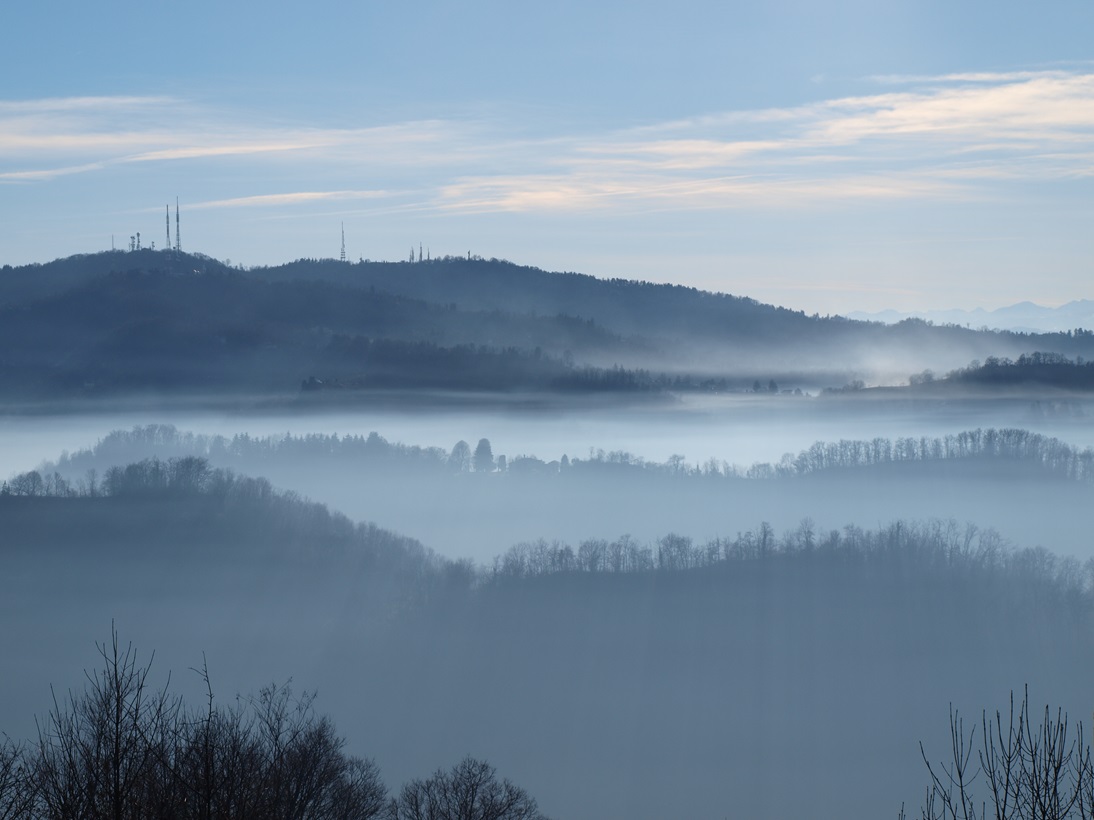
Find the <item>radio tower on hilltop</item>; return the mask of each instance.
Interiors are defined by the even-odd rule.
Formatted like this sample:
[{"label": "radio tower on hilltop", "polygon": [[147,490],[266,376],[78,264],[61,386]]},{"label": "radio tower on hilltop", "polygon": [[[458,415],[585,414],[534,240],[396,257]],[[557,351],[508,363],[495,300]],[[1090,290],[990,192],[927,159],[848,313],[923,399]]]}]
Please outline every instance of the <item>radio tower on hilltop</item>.
[{"label": "radio tower on hilltop", "polygon": [[165,206],[166,210],[165,223],[166,221],[166,243],[164,247],[166,251],[172,251],[172,246],[170,230],[170,215],[169,204]]},{"label": "radio tower on hilltop", "polygon": [[341,227],[341,248],[340,261],[344,263],[346,260],[345,235],[344,234],[344,221]]},{"label": "radio tower on hilltop", "polygon": [[181,254],[181,246],[180,225],[179,210],[178,199],[176,196],[176,233],[175,238],[176,242],[175,246],[176,254]]}]

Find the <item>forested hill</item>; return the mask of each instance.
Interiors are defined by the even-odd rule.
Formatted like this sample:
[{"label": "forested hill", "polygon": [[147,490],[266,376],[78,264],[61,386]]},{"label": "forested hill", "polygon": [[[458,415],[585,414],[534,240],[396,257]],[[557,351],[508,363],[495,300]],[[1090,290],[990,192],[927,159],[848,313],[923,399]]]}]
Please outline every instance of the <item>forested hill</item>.
[{"label": "forested hill", "polygon": [[[578,273],[556,273],[495,259],[449,257],[417,263],[362,262],[351,264],[328,260],[301,260],[281,266],[253,269],[249,275],[276,281],[299,279],[332,281],[449,303],[463,308],[580,316],[627,337],[652,339],[656,353],[639,362],[628,359],[629,366],[678,368],[689,365],[711,373],[790,374],[804,370],[859,372],[921,360],[965,364],[959,357],[968,351],[973,358],[1008,354],[989,351],[1029,351],[1035,348],[1030,337],[1023,334],[975,331],[955,326],[938,327],[914,319],[892,326],[852,321],[839,316],[823,317],[761,303],[747,297],[705,291],[685,286],[620,279],[605,280]],[[1037,337],[1051,350],[1076,352],[1094,345],[1064,333]]]},{"label": "forested hill", "polygon": [[75,255],[45,263],[19,266],[3,265],[0,269],[0,308],[25,305],[42,298],[59,294],[112,272],[147,269],[175,273],[222,273],[231,269],[228,265],[202,254],[175,254],[146,250],[128,252],[117,251]]},{"label": "forested hill", "polygon": [[1,552],[12,567],[29,556],[49,554],[73,567],[108,564],[123,569],[171,566],[174,571],[196,576],[230,567],[252,574],[277,563],[302,571],[325,572],[336,566],[339,573],[352,573],[356,581],[390,607],[393,598],[409,603],[413,596],[424,594],[438,578],[458,576],[467,565],[441,558],[415,540],[367,523],[354,523],[345,516],[293,493],[274,489],[269,481],[211,467],[205,459],[187,457],[164,460],[152,458],[90,474],[73,483],[58,474],[24,473],[0,484]]},{"label": "forested hill", "polygon": [[331,386],[356,394],[369,389],[629,394],[686,390],[743,390],[757,381],[813,390],[857,380],[898,383],[924,368],[943,372],[976,359],[1020,356],[1034,352],[1094,358],[1094,334],[1084,333],[1036,335],[978,331],[911,321],[891,326],[807,315],[740,297],[675,286],[544,271],[496,260],[449,258],[414,263],[299,261],[274,268],[235,269],[204,256],[144,250],[78,256],[46,264],[0,269],[0,400],[158,392],[296,395],[304,383],[327,398]]},{"label": "forested hill", "polygon": [[331,281],[358,287],[366,287],[456,305],[463,308],[552,315],[561,314],[591,318],[625,335],[663,334],[668,336],[711,335],[753,336],[759,338],[796,329],[800,332],[818,324],[832,327],[845,324],[845,320],[819,320],[796,311],[757,302],[750,298],[702,291],[688,287],[621,279],[602,279],[574,272],[556,273],[495,259],[447,257],[418,263],[364,262],[348,264],[330,260],[300,260],[280,266],[252,269],[251,275],[273,281],[302,279]]},{"label": "forested hill", "polygon": [[[1037,351],[1019,356],[1017,360],[1006,358],[989,357],[984,363],[974,362],[967,367],[954,370],[941,379],[937,379],[930,372],[913,375],[911,384],[919,393],[957,388],[966,391],[971,388],[992,390],[1009,389],[1030,389],[1087,392],[1094,390],[1094,362],[1084,361],[1081,356],[1073,360],[1059,354]],[[1092,330],[1075,331],[1074,336],[1094,336]]]},{"label": "forested hill", "polygon": [[64,291],[0,310],[0,399],[94,397],[148,392],[223,395],[296,395],[303,383],[439,389],[550,389],[555,381],[582,375],[571,350],[587,359],[611,359],[637,347],[588,322],[557,316],[533,317],[500,312],[464,311],[392,294],[319,282],[265,282],[229,269],[197,274],[156,269],[116,272],[90,278]]},{"label": "forested hill", "polygon": [[497,259],[448,257],[422,262],[373,262],[343,263],[333,260],[300,260],[280,266],[251,269],[250,275],[275,281],[299,279],[332,281],[458,305],[462,308],[570,315],[591,319],[623,335],[651,336],[683,345],[707,345],[720,342],[760,352],[798,347],[796,354],[807,360],[816,355],[806,347],[820,343],[825,353],[838,354],[841,348],[863,344],[876,344],[896,350],[925,345],[942,353],[948,346],[958,349],[1033,351],[1032,339],[1044,340],[1051,351],[1094,349],[1090,339],[1075,339],[1067,334],[1030,334],[972,330],[954,325],[938,326],[914,318],[892,326],[849,320],[841,316],[822,317],[758,302],[752,298],[676,285],[621,279],[600,279],[586,274],[550,272]]},{"label": "forested hill", "polygon": [[[27,613],[34,613],[35,632],[10,655],[30,667],[43,641],[63,641],[77,623],[149,624],[170,654],[200,637],[217,670],[233,662],[248,682],[268,668],[301,670],[302,684],[322,679],[324,703],[347,719],[346,733],[371,745],[382,737],[384,774],[397,781],[472,749],[498,761],[562,817],[723,817],[806,817],[817,804],[840,806],[840,817],[882,817],[922,792],[918,740],[933,749],[945,743],[945,703],[980,704],[981,693],[1029,685],[1057,703],[1087,702],[1093,663],[1090,568],[1042,549],[1009,549],[993,532],[947,523],[896,522],[873,530],[800,528],[781,536],[762,520],[728,519],[739,534],[701,541],[675,535],[518,544],[483,569],[431,555],[410,541],[271,490],[266,483],[209,468],[200,458],[129,464],[80,485],[45,476],[0,487],[5,633],[19,637]],[[795,772],[795,789],[778,788],[789,768]],[[237,683],[218,673],[218,690],[231,692]]]}]

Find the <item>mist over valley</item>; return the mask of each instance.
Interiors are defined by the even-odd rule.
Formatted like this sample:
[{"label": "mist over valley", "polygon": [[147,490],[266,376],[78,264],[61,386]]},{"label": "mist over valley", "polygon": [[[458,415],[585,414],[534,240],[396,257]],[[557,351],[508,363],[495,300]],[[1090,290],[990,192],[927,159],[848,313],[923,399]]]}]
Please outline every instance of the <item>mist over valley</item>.
[{"label": "mist over valley", "polygon": [[782,3],[686,2],[230,3],[195,0],[182,4],[7,3],[0,61],[0,377],[0,820],[1094,820],[1094,230],[1094,6],[1090,0]]},{"label": "mist over valley", "polygon": [[[923,779],[911,733],[931,748],[944,748],[947,727],[937,702],[1005,701],[1012,680],[1027,683],[1038,696],[1077,710],[1089,678],[1091,600],[1087,566],[1043,550],[1009,548],[997,534],[950,522],[893,521],[883,527],[777,533],[763,522],[717,542],[699,543],[670,533],[652,542],[629,540],[518,544],[484,569],[443,558],[406,539],[272,490],[267,482],[230,475],[192,457],[133,463],[82,489],[51,481],[34,493],[0,495],[7,537],[3,598],[8,619],[33,609],[34,629],[6,629],[3,651],[22,660],[22,673],[2,682],[12,733],[34,736],[31,714],[45,709],[48,684],[72,679],[72,657],[86,664],[102,622],[115,618],[139,646],[154,641],[179,690],[199,698],[202,680],[184,667],[203,656],[221,699],[291,675],[297,686],[316,687],[356,753],[374,757],[388,781],[399,782],[469,753],[497,761],[557,815],[713,816],[730,800],[754,817],[778,817],[805,811],[816,799],[840,800],[852,817],[891,811],[893,793],[914,801]],[[776,789],[785,763],[801,769],[801,789]],[[845,783],[866,773],[869,777],[848,796]]]},{"label": "mist over valley", "polygon": [[204,256],[139,251],[78,257],[0,272],[0,482],[0,649],[20,670],[0,681],[2,731],[32,741],[54,691],[76,689],[110,627],[156,657],[155,673],[198,702],[205,682],[188,669],[204,663],[222,701],[292,678],[336,723],[350,753],[373,759],[389,789],[471,757],[490,761],[557,817],[792,817],[837,804],[844,818],[882,817],[917,803],[927,782],[919,748],[946,749],[950,703],[973,714],[1005,704],[1012,691],[1086,715],[1094,654],[1094,549],[1089,541],[1094,474],[1090,332],[1022,334],[908,322],[892,327],[797,312],[697,289],[560,274],[472,257],[397,263],[309,261],[242,271]]}]

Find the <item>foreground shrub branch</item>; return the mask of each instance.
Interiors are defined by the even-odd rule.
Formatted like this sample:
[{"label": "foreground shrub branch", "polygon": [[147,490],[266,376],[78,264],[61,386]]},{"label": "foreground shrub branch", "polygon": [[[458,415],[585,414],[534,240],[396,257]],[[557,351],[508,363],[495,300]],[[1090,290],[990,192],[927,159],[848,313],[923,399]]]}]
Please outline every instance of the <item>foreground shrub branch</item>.
[{"label": "foreground shrub branch", "polygon": [[992,718],[984,711],[980,723],[966,733],[964,721],[955,709],[950,713],[951,747],[948,760],[933,764],[921,744],[921,752],[931,780],[919,815],[924,820],[1094,820],[1094,771],[1090,745],[1082,723],[1071,724],[1066,713],[1058,709],[1054,714],[1048,706],[1039,720],[1031,714],[1027,690],[1017,706],[1013,694],[1006,716],[998,710]]}]

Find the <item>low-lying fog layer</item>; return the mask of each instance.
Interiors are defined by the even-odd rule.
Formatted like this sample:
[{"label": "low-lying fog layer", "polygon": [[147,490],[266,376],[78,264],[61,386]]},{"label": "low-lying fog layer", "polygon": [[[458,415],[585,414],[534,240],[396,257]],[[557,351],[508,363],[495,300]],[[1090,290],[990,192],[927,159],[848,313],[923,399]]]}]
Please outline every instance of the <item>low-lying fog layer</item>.
[{"label": "low-lying fog layer", "polygon": [[[79,688],[112,621],[195,701],[201,682],[185,670],[207,659],[221,701],[292,676],[299,689],[315,689],[354,753],[375,756],[392,786],[472,754],[489,760],[559,817],[743,816],[762,819],[834,813],[852,820],[894,815],[902,802],[914,808],[926,783],[917,742],[944,758],[951,701],[971,715],[1005,706],[1010,691],[1031,684],[1031,698],[1088,715],[1092,651],[1090,566],[1091,409],[1073,401],[862,403],[832,397],[740,397],[665,409],[563,413],[367,413],[297,416],[157,414],[178,429],[142,434],[148,415],[0,419],[4,478],[52,461],[65,478],[14,479],[0,499],[0,656],[17,674],[0,675],[0,732],[30,738],[55,689]],[[149,456],[165,459],[197,453],[219,467],[254,475],[425,543],[443,557],[475,559],[483,572],[433,556],[408,540],[363,528],[255,482],[213,479],[196,495],[147,494],[140,481],[160,468],[108,471]],[[481,440],[490,440],[490,470],[475,468]],[[76,453],[105,439],[99,454]]]},{"label": "low-lying fog layer", "polygon": [[1086,558],[1094,555],[1087,533],[1094,456],[1058,440],[1020,429],[970,431],[938,437],[857,440],[818,444],[774,462],[741,467],[714,460],[692,465],[678,458],[656,463],[622,451],[537,458],[501,454],[486,437],[445,448],[390,442],[373,432],[366,436],[206,436],[161,425],[108,434],[93,450],[76,452],[42,468],[47,474],[55,470],[74,485],[86,484],[91,469],[101,477],[110,467],[152,457],[198,456],[240,473],[268,478],[274,485],[322,501],[358,520],[370,521],[415,538],[444,555],[486,562],[515,543],[540,539],[578,544],[583,539],[613,539],[625,534],[647,541],[671,532],[700,542],[732,536],[755,521],[765,521],[780,533],[805,526],[822,534],[849,524],[875,525],[895,518],[954,519],[997,531],[1016,546],[1048,546],[1062,553]]},{"label": "low-lying fog layer", "polygon": [[112,431],[152,423],[168,424],[196,433],[231,436],[242,433],[257,436],[316,433],[366,436],[374,430],[389,440],[450,449],[457,440],[488,438],[497,454],[532,454],[548,460],[566,456],[584,458],[591,450],[624,451],[649,460],[663,461],[680,454],[693,464],[712,458],[743,466],[762,461],[776,462],[786,453],[795,453],[818,441],[935,436],[981,427],[1018,427],[1060,438],[1077,447],[1094,446],[1094,403],[1073,399],[967,401],[939,400],[846,401],[836,397],[741,395],[686,400],[672,407],[613,407],[573,410],[537,411],[516,405],[491,411],[369,410],[294,414],[164,410],[0,416],[0,478],[36,467],[43,459],[55,459],[60,453],[88,447]]}]

